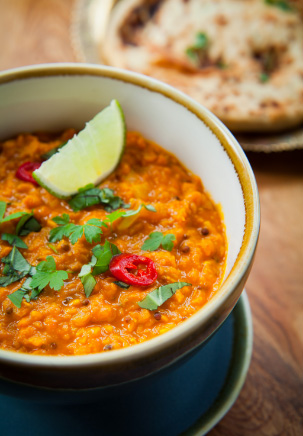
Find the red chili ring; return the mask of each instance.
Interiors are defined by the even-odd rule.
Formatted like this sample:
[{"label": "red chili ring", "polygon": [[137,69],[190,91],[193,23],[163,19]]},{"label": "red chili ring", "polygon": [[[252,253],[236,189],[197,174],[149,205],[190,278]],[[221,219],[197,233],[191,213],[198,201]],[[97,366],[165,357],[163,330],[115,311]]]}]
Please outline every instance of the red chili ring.
[{"label": "red chili ring", "polygon": [[[154,262],[150,259],[144,256],[139,256],[137,255],[124,253],[112,257],[109,265],[109,269],[112,275],[119,280],[124,282],[130,285],[147,286],[151,284],[155,281],[157,277],[157,273]],[[141,264],[147,267],[143,269],[138,268]],[[137,273],[135,274],[129,270],[133,270]]]},{"label": "red chili ring", "polygon": [[16,177],[21,180],[25,181],[30,182],[38,186],[38,184],[34,178],[32,177],[32,173],[41,166],[41,162],[32,162],[28,161],[19,166],[19,167],[16,173]]}]

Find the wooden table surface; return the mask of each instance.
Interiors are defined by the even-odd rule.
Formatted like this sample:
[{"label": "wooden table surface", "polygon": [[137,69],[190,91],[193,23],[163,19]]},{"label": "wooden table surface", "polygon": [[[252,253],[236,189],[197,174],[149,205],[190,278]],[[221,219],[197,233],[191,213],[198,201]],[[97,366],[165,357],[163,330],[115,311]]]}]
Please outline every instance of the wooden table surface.
[{"label": "wooden table surface", "polygon": [[[254,327],[254,347],[252,361],[245,384],[237,400],[231,410],[209,434],[213,436],[221,436],[303,435],[303,179],[303,150],[267,154],[261,153],[247,153],[248,158],[256,175],[261,201],[261,232],[255,262],[246,287],[252,310]],[[73,62],[77,60],[70,41],[70,28],[74,0],[0,0],[0,70],[26,65],[50,62]]]}]

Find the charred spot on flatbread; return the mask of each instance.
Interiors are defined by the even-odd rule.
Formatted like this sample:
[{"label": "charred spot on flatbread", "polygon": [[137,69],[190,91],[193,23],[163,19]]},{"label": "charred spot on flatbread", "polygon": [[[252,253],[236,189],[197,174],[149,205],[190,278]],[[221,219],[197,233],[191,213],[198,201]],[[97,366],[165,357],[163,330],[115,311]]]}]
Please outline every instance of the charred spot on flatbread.
[{"label": "charred spot on flatbread", "polygon": [[125,45],[132,45],[136,46],[137,44],[136,34],[147,22],[153,18],[158,8],[163,0],[145,0],[139,5],[131,10],[129,14],[121,25],[119,31],[122,40]]}]

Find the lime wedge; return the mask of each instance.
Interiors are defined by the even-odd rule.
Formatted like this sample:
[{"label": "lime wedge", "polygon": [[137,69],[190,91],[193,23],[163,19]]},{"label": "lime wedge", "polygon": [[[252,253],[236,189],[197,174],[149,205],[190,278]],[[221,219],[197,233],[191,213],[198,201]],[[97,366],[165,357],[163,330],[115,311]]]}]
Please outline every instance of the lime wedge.
[{"label": "lime wedge", "polygon": [[85,128],[68,141],[66,145],[58,150],[59,151],[42,164],[39,169],[33,172],[34,179],[43,187],[52,194],[60,198],[67,198],[77,193],[80,188],[90,184],[97,184],[104,179],[115,169],[119,162],[125,147],[126,129],[123,112],[117,100],[112,100],[109,106],[104,109],[86,124]]}]

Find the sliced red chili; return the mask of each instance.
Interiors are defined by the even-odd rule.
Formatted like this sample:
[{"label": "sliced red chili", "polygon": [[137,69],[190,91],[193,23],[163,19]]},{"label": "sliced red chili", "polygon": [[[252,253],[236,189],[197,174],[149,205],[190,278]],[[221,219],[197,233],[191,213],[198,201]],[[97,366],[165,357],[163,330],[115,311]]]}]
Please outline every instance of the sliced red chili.
[{"label": "sliced red chili", "polygon": [[38,184],[34,178],[32,177],[32,173],[41,166],[41,162],[28,162],[30,161],[23,163],[18,169],[15,176],[21,180],[33,183],[33,184],[38,185]]},{"label": "sliced red chili", "polygon": [[155,281],[157,277],[157,273],[154,262],[150,259],[144,256],[139,256],[137,255],[124,253],[119,255],[113,256],[110,262],[109,269],[112,275],[119,280],[130,285],[146,286],[151,284]]}]

